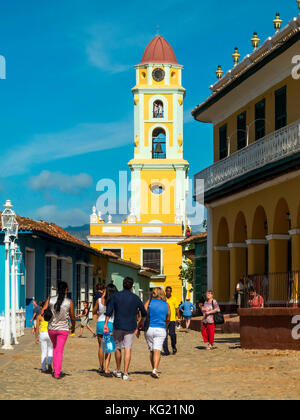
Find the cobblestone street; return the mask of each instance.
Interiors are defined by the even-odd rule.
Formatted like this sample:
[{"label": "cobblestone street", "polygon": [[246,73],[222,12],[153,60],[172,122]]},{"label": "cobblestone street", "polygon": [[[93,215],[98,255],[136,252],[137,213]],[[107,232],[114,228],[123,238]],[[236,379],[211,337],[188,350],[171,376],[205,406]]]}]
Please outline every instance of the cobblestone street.
[{"label": "cobblestone street", "polygon": [[[0,399],[122,399],[136,400],[141,399],[163,400],[208,399],[300,399],[300,356],[299,352],[277,351],[244,351],[240,349],[238,335],[216,335],[216,349],[210,353],[204,349],[200,333],[192,331],[187,333],[183,330],[178,333],[178,355],[163,358],[160,367],[162,372],[160,380],[156,380],[150,377],[150,366],[147,347],[144,338],[135,339],[131,369],[131,381],[127,382],[114,378],[104,378],[98,375],[97,340],[85,331],[85,338],[69,337],[64,354],[63,371],[68,375],[58,382],[51,377],[40,373],[40,346],[35,344],[28,329],[18,348],[8,353],[0,350]],[[116,365],[112,359],[111,369]]]}]

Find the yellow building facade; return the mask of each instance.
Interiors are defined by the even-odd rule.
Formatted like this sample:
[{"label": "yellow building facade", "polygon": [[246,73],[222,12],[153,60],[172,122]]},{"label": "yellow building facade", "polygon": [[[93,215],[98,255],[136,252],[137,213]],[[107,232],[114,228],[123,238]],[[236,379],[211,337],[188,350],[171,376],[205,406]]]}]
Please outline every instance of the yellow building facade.
[{"label": "yellow building facade", "polygon": [[131,171],[131,194],[130,215],[121,223],[113,223],[113,217],[109,217],[108,223],[104,223],[94,208],[90,221],[90,245],[98,249],[115,251],[122,258],[156,270],[158,274],[152,277],[150,287],[161,286],[171,286],[175,297],[180,301],[182,297],[182,284],[178,276],[182,262],[182,252],[177,243],[184,238],[186,222],[186,197],[188,190],[188,162],[183,159],[183,104],[185,93],[181,80],[183,67],[178,64],[173,49],[162,36],[156,36],[147,47],[140,64],[136,65],[136,84],[132,90],[134,101],[134,157],[128,164]]},{"label": "yellow building facade", "polygon": [[204,179],[205,189],[205,204],[208,216],[208,277],[209,287],[214,289],[219,302],[230,307],[233,303],[237,284],[241,278],[246,278],[264,297],[267,305],[297,304],[299,300],[300,244],[300,68],[297,64],[300,60],[300,15],[271,37],[241,61],[211,87],[212,95],[191,112],[197,121],[212,123],[214,127],[214,165],[196,174],[195,179]]}]

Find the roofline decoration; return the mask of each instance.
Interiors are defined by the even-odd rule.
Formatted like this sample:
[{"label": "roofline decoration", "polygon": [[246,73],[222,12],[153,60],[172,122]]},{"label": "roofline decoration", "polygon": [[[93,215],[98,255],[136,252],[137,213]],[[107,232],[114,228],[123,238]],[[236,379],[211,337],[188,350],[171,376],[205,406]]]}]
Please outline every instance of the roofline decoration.
[{"label": "roofline decoration", "polygon": [[213,94],[201,104],[195,107],[191,112],[192,116],[197,120],[197,117],[233,89],[268,63],[274,58],[282,53],[300,39],[300,15],[292,19],[283,29],[267,39],[261,46],[248,55],[237,65],[226,73],[226,75],[219,80],[213,85],[210,88]]}]

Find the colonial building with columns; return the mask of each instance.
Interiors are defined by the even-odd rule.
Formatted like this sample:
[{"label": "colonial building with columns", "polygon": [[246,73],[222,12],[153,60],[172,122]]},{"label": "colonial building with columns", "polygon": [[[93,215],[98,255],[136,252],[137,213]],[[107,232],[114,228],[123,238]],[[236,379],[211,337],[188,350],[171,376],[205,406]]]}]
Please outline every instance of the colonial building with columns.
[{"label": "colonial building with columns", "polygon": [[[211,95],[191,112],[197,122],[213,123],[214,129],[214,164],[195,175],[195,179],[204,179],[205,189],[205,201],[208,217],[208,285],[215,290],[217,300],[228,306],[233,305],[236,286],[240,278],[245,278],[264,295],[266,305],[284,305],[298,302],[299,289],[298,278],[300,270],[300,72],[299,63],[300,39],[300,16],[293,19],[284,27],[278,14],[274,22],[276,32],[262,44],[256,33],[251,40],[254,50],[241,61],[238,48],[233,55],[235,66],[224,75],[220,65],[217,71],[218,80],[211,88]],[[202,192],[196,190],[196,200]]]},{"label": "colonial building with columns", "polygon": [[182,262],[181,248],[177,244],[184,236],[186,221],[186,196],[188,188],[188,162],[183,159],[183,102],[186,90],[182,87],[182,66],[178,64],[174,51],[168,42],[161,36],[156,36],[147,47],[140,63],[136,67],[136,84],[132,90],[134,111],[134,157],[129,163],[131,174],[131,211],[126,220],[121,223],[115,223],[111,214],[108,219],[108,223],[104,223],[95,208],[91,216],[89,241],[92,246],[99,250],[110,250],[116,253],[122,258],[155,270],[157,274],[152,276],[149,286],[171,286],[176,297],[181,301],[182,295],[182,284],[179,278],[179,268]]}]

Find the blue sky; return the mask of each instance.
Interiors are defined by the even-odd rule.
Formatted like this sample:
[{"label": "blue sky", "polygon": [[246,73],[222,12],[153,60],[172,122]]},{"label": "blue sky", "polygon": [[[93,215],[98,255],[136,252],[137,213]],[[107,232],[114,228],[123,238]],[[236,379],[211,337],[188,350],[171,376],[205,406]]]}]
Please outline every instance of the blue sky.
[{"label": "blue sky", "polygon": [[264,0],[258,3],[230,0],[226,2],[166,0],[162,2],[142,2],[134,0],[107,2],[99,0],[55,0],[49,1],[25,0],[12,0],[2,4],[0,18],[0,54],[6,58],[7,78],[0,81],[0,136],[2,157],[0,171],[0,203],[11,198],[18,214],[38,219],[42,218],[66,226],[88,223],[88,216],[97,199],[96,183],[102,178],[118,179],[118,170],[127,170],[127,163],[133,156],[133,100],[131,90],[135,83],[134,65],[140,61],[146,46],[156,34],[157,24],[162,34],[173,47],[179,63],[184,65],[183,84],[187,91],[185,103],[184,156],[190,163],[190,177],[212,163],[212,127],[196,122],[189,115],[190,111],[209,96],[209,86],[216,81],[215,70],[220,63],[225,71],[232,67],[232,52],[237,45],[242,57],[252,51],[250,40],[255,30],[262,41],[274,33],[273,22],[276,11],[280,12],[285,24],[298,13],[296,0]]}]

